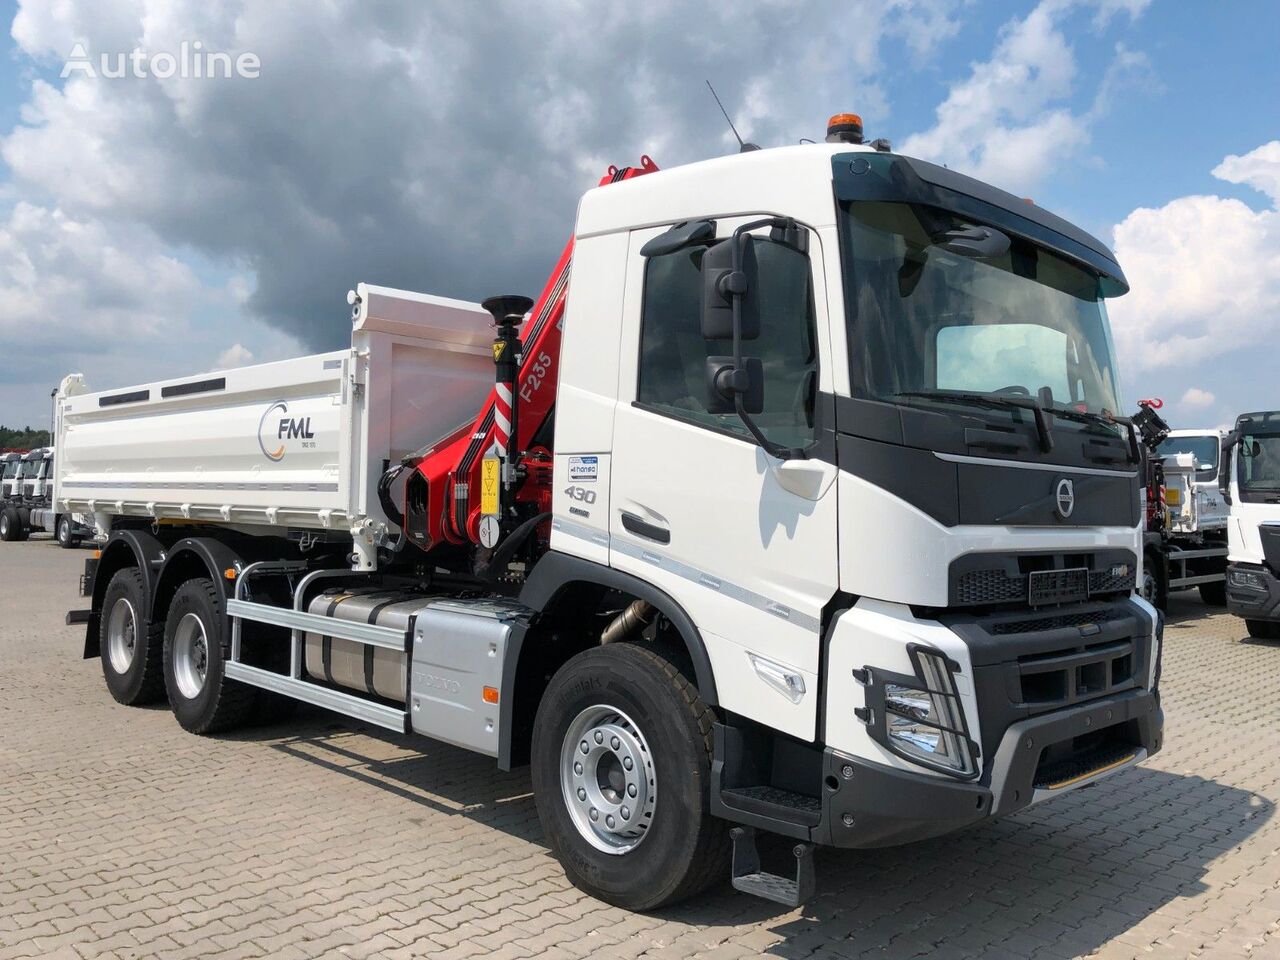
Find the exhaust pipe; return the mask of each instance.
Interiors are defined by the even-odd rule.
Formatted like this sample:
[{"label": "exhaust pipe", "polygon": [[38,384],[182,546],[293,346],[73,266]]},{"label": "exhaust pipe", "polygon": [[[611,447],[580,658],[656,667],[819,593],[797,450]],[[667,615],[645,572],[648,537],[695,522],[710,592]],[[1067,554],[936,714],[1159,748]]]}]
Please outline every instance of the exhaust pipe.
[{"label": "exhaust pipe", "polygon": [[623,641],[641,631],[656,619],[657,611],[651,604],[643,600],[636,600],[626,607],[604,630],[601,635],[601,645]]}]

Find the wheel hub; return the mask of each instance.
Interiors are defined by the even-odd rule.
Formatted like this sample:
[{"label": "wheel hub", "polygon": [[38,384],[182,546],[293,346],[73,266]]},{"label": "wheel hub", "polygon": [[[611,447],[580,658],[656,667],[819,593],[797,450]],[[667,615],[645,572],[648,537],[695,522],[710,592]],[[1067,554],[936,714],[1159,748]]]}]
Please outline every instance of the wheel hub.
[{"label": "wheel hub", "polygon": [[187,613],[179,622],[173,638],[172,657],[174,678],[182,695],[188,699],[193,699],[199,695],[204,686],[208,665],[208,643],[203,623],[196,613]]},{"label": "wheel hub", "polygon": [[137,623],[135,611],[127,599],[121,598],[116,601],[109,613],[107,633],[108,657],[112,667],[118,674],[124,674],[130,669],[136,650],[136,641]]},{"label": "wheel hub", "polygon": [[610,706],[598,705],[586,709],[573,720],[567,729],[561,752],[561,782],[567,809],[580,834],[594,847],[607,853],[622,854],[631,850],[643,840],[651,824],[656,801],[656,777],[651,752],[641,731],[624,713]]}]

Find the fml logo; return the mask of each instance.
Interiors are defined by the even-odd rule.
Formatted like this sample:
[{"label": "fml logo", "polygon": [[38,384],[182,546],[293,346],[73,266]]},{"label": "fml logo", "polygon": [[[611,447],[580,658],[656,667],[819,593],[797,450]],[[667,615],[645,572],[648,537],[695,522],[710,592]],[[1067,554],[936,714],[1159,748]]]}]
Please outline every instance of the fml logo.
[{"label": "fml logo", "polygon": [[314,434],[309,416],[295,418],[288,415],[288,405],[283,401],[275,401],[265,410],[260,421],[258,436],[260,447],[264,455],[273,462],[280,462],[286,454],[288,440],[303,440],[302,447],[315,447]]}]

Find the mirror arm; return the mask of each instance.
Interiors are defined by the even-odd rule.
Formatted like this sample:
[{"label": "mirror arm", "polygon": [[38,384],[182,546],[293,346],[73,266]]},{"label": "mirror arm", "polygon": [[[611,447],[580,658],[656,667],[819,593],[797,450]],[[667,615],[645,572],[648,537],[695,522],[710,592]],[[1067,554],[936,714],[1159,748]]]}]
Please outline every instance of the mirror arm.
[{"label": "mirror arm", "polygon": [[[781,460],[804,459],[806,455],[805,450],[785,447],[767,438],[745,408],[742,392],[734,390],[735,412],[751,434],[766,452]],[[742,277],[742,236],[750,230],[766,226],[784,229],[795,229],[795,222],[789,218],[770,217],[744,224],[735,229],[732,235],[733,277]],[[743,370],[741,303],[745,290],[732,290],[734,372]]]}]

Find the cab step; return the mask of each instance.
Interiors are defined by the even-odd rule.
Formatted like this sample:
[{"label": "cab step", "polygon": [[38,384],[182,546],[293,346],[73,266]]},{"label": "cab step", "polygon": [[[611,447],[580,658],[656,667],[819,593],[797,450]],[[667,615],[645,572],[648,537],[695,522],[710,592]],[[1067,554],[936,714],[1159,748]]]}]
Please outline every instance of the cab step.
[{"label": "cab step", "polygon": [[756,830],[747,826],[736,826],[729,831],[733,845],[731,880],[733,889],[787,906],[796,907],[811,899],[817,889],[813,855],[814,845],[810,843],[797,843],[790,849],[795,861],[795,879],[763,871],[756,843]]}]

